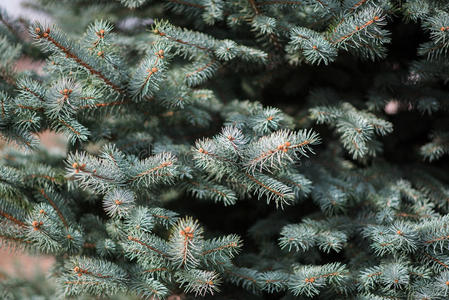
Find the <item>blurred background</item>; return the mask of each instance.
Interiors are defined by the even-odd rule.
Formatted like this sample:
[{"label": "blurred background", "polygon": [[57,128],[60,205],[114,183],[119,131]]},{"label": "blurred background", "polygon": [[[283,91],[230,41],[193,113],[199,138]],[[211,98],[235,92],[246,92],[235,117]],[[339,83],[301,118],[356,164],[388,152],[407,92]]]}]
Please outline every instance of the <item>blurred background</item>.
[{"label": "blurred background", "polygon": [[34,1],[30,0],[1,0],[0,3],[0,8],[7,11],[8,14],[14,17],[24,17],[29,19],[33,19],[45,22],[46,21],[48,20],[48,16],[40,12],[33,11],[32,9],[28,8],[27,9],[26,3],[31,3]]}]

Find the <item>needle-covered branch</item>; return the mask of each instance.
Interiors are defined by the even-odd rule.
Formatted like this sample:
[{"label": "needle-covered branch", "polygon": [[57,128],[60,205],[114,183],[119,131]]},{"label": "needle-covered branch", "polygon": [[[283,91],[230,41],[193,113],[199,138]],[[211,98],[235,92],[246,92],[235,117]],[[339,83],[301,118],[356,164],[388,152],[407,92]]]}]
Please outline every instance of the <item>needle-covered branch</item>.
[{"label": "needle-covered branch", "polygon": [[179,0],[61,1],[35,0],[30,8],[45,11],[58,26],[12,18],[0,9],[0,246],[55,257],[49,276],[57,281],[31,278],[17,280],[6,274],[0,281],[0,298],[116,298],[169,299],[173,297],[219,299],[447,299],[449,295],[449,194],[447,170],[448,137],[448,76],[449,4],[442,0]]}]

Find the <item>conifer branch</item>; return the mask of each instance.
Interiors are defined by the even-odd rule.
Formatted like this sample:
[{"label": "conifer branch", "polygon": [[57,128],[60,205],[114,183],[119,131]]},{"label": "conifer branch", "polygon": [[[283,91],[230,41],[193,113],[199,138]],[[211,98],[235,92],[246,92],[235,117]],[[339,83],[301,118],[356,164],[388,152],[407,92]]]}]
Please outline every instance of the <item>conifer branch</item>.
[{"label": "conifer branch", "polygon": [[19,104],[16,105],[19,107],[19,108],[31,110],[36,111],[44,111],[44,108],[42,107],[35,107]]},{"label": "conifer branch", "polygon": [[299,1],[295,1],[281,0],[270,0],[268,1],[258,1],[257,4],[258,6],[271,5],[275,5],[279,4],[284,5],[296,5],[300,4]]},{"label": "conifer branch", "polygon": [[251,175],[247,173],[245,173],[245,174],[250,180],[254,182],[258,185],[272,193],[279,197],[283,199],[285,198],[285,195],[283,193],[271,188],[258,180],[254,177]]},{"label": "conifer branch", "polygon": [[251,7],[256,15],[260,14],[260,12],[255,1],[256,0],[248,0],[248,3],[249,1]]},{"label": "conifer branch", "polygon": [[31,174],[26,176],[28,177],[26,178],[43,178],[48,180],[52,182],[55,182],[56,180],[56,178],[48,175],[42,174]]},{"label": "conifer branch", "polygon": [[28,87],[24,85],[20,85],[19,88],[20,88],[27,92],[31,94],[40,100],[40,101],[45,102],[45,100],[39,95],[34,91],[33,91]]},{"label": "conifer branch", "polygon": [[369,0],[359,0],[358,2],[353,5],[350,9],[352,11],[358,8],[368,1]]},{"label": "conifer branch", "polygon": [[19,37],[21,36],[19,34],[13,26],[12,24],[11,24],[5,19],[4,14],[2,11],[0,14],[0,21],[14,36]]},{"label": "conifer branch", "polygon": [[167,271],[168,269],[164,267],[159,267],[161,268],[155,268],[142,271],[145,273],[152,273],[160,271]]},{"label": "conifer branch", "polygon": [[57,41],[52,35],[50,28],[43,29],[41,26],[37,25],[34,30],[34,37],[36,40],[45,39],[66,55],[67,58],[72,59],[77,63],[88,70],[91,74],[96,76],[102,80],[107,85],[120,94],[124,94],[123,90],[104,75],[101,71],[97,70],[87,62],[82,60],[81,58],[70,49],[66,47]]},{"label": "conifer branch", "polygon": [[152,251],[153,251],[160,255],[161,256],[165,257],[169,257],[168,254],[164,253],[161,251],[143,242],[137,238],[132,236],[128,236],[128,240],[132,241],[144,246]]},{"label": "conifer branch", "polygon": [[96,281],[88,281],[82,280],[79,280],[75,281],[67,281],[63,282],[66,284],[75,285],[99,285],[100,283]]},{"label": "conifer branch", "polygon": [[23,222],[17,219],[13,216],[1,210],[0,211],[0,215],[12,222],[21,227],[27,227],[27,225]]},{"label": "conifer branch", "polygon": [[247,280],[253,282],[255,285],[257,282],[257,280],[255,278],[234,272],[228,269],[226,269],[225,272],[232,275],[233,276],[241,278],[245,280]]},{"label": "conifer branch", "polygon": [[[163,6],[148,0],[119,0],[111,6],[97,7],[101,1],[65,1],[62,7],[48,9],[48,0],[36,0],[40,9],[57,12],[68,35],[54,27],[34,23],[28,29],[38,49],[22,39],[18,21],[0,12],[0,136],[5,140],[0,146],[0,244],[57,257],[51,276],[56,278],[56,290],[26,279],[17,290],[15,280],[3,277],[0,287],[0,298],[47,297],[129,297],[161,300],[181,291],[188,297],[205,296],[227,298],[273,298],[447,299],[449,291],[449,190],[443,161],[434,163],[449,153],[446,119],[448,103],[444,86],[449,77],[449,6],[438,0],[407,1],[398,11],[393,0],[167,0]],[[224,219],[238,221],[228,225],[192,210],[205,224],[183,214],[182,209],[195,209],[200,206],[180,203],[186,200],[215,202]],[[399,45],[401,36],[422,36],[428,39],[417,47],[417,57],[408,56],[388,44]],[[264,107],[261,103],[302,97],[303,87],[313,78],[313,90],[299,103],[285,106],[292,116],[275,107]],[[167,19],[181,15],[183,28],[155,19],[150,36],[143,30],[151,21],[140,17],[153,14]],[[22,58],[44,61],[46,65],[38,70],[22,70]],[[270,210],[255,211],[254,199],[287,210],[287,214]],[[248,247],[237,234],[217,236],[219,231],[249,232]],[[425,161],[414,164],[415,153],[401,153],[405,149],[418,150]],[[56,133],[65,135],[47,149],[45,141]],[[138,18],[125,18],[128,9],[138,9]],[[378,61],[376,66],[358,61],[368,59]],[[91,19],[99,14],[114,22]],[[44,131],[51,133],[42,137],[42,147],[35,147]],[[156,205],[179,208],[181,214]],[[420,114],[431,115],[422,126]],[[233,209],[219,207],[235,205],[239,201],[246,201]],[[323,77],[330,88],[319,88]],[[322,125],[311,131],[312,121]],[[415,25],[404,26],[401,17]],[[235,266],[236,257],[246,267]],[[427,144],[419,144],[430,133]],[[73,12],[85,12],[80,19]],[[308,158],[318,150],[319,156]]]},{"label": "conifer branch", "polygon": [[130,182],[132,182],[144,176],[157,172],[162,169],[169,166],[173,165],[173,162],[171,161],[167,161],[157,166],[142,172],[141,172],[128,180],[128,184]]},{"label": "conifer branch", "polygon": [[[215,193],[224,198],[228,197],[227,196],[226,194],[222,192],[217,189],[216,189],[209,187],[205,186],[204,188],[214,193]],[[190,183],[194,185],[199,187],[201,186],[200,183],[194,181],[190,181]]]},{"label": "conifer branch", "polygon": [[378,16],[374,16],[373,19],[368,21],[360,26],[356,26],[354,30],[351,32],[337,39],[332,41],[332,44],[336,44],[344,41],[360,31],[373,24],[375,24],[375,22],[380,20],[380,17]]},{"label": "conifer branch", "polygon": [[79,136],[81,136],[81,133],[78,131],[72,126],[63,120],[61,119],[57,120],[66,127],[76,135]]},{"label": "conifer branch", "polygon": [[29,244],[33,242],[23,239],[25,238],[10,236],[4,235],[0,235],[0,240],[7,240],[11,241],[16,242],[27,244]]},{"label": "conifer branch", "polygon": [[235,242],[232,242],[225,245],[217,247],[218,248],[210,249],[208,250],[203,252],[202,255],[206,255],[215,252],[220,251],[227,248],[234,248],[238,246],[239,245]]},{"label": "conifer branch", "polygon": [[434,257],[427,253],[424,253],[425,256],[429,258],[433,261],[447,269],[449,269],[449,265],[446,264]]},{"label": "conifer branch", "polygon": [[207,51],[212,51],[212,49],[199,45],[194,44],[175,37],[173,37],[162,31],[160,30],[162,29],[155,29],[154,32],[160,36],[168,39],[177,43],[179,43],[183,45],[186,45],[194,47],[200,50]]},{"label": "conifer branch", "polygon": [[166,1],[174,3],[188,6],[196,8],[203,9],[205,8],[205,6],[195,3],[187,2],[189,1],[177,0],[168,0]]},{"label": "conifer branch", "polygon": [[191,72],[186,74],[185,76],[188,77],[194,76],[194,75],[203,71],[212,66],[215,62],[215,58],[212,58],[210,62],[203,66]]},{"label": "conifer branch", "polygon": [[58,216],[66,228],[68,228],[68,224],[62,213],[59,209],[58,207],[50,197],[45,193],[44,189],[40,189],[40,193],[49,203],[55,210],[56,211]]},{"label": "conifer branch", "polygon": [[128,104],[132,102],[131,101],[127,99],[126,100],[109,102],[103,103],[94,103],[85,105],[78,107],[81,109],[98,108],[114,106],[120,106],[124,104]]},{"label": "conifer branch", "polygon": [[99,274],[93,273],[86,269],[81,268],[77,266],[75,266],[73,270],[74,270],[74,272],[78,274],[79,277],[83,275],[84,274],[89,275],[94,277],[103,278],[111,278],[111,276]]}]

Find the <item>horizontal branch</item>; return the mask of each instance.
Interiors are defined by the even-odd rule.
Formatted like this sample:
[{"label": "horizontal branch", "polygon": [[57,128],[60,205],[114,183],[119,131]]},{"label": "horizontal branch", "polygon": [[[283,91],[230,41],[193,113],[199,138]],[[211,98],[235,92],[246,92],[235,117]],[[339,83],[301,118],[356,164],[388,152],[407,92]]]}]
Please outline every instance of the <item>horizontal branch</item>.
[{"label": "horizontal branch", "polygon": [[230,242],[230,243],[208,250],[203,252],[202,255],[206,255],[215,252],[220,251],[224,249],[234,247],[238,247],[238,243],[236,242]]},{"label": "horizontal branch", "polygon": [[141,177],[152,173],[156,171],[164,168],[168,166],[170,166],[174,163],[172,161],[168,161],[161,164],[160,165],[153,168],[147,170],[138,174],[127,181],[127,183],[133,182],[134,181]]},{"label": "horizontal branch", "polygon": [[155,252],[164,257],[169,257],[168,255],[157,249],[143,242],[137,238],[130,236],[128,236],[128,240],[135,242],[136,242],[141,245],[146,247],[147,248]]},{"label": "horizontal branch", "polygon": [[278,196],[282,198],[285,198],[285,196],[284,194],[277,191],[269,187],[258,180],[254,177],[247,173],[244,173],[248,178],[260,186],[264,188]]},{"label": "horizontal branch", "polygon": [[26,227],[27,225],[23,222],[17,219],[11,215],[5,212],[0,210],[0,216],[2,216],[7,219],[20,226],[21,227]]}]

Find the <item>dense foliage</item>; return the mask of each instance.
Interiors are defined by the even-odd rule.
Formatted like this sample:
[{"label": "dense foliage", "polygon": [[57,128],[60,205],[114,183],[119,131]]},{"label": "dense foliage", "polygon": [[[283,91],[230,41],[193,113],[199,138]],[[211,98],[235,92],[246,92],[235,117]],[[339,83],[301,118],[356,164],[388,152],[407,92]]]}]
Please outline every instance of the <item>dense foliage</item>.
[{"label": "dense foliage", "polygon": [[[52,25],[0,15],[0,133],[3,138],[0,160],[0,245],[56,257],[46,286],[5,276],[0,282],[0,298],[12,299],[74,297],[167,299],[170,295],[224,299],[441,299],[449,298],[449,131],[448,98],[449,2],[440,0],[99,0],[41,0],[27,5],[50,15]],[[42,132],[65,136],[66,146],[57,152],[42,146]],[[17,62],[27,58],[46,62],[41,70],[18,71]]]}]

